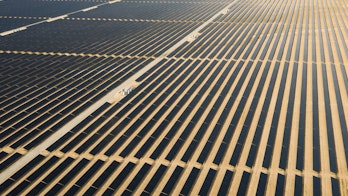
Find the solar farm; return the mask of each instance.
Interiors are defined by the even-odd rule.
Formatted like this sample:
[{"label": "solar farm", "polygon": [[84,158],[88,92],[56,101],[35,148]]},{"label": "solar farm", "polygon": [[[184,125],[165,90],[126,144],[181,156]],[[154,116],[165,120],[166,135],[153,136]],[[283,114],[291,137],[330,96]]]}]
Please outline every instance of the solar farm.
[{"label": "solar farm", "polygon": [[110,0],[0,0],[0,195],[348,195],[348,0]]}]

